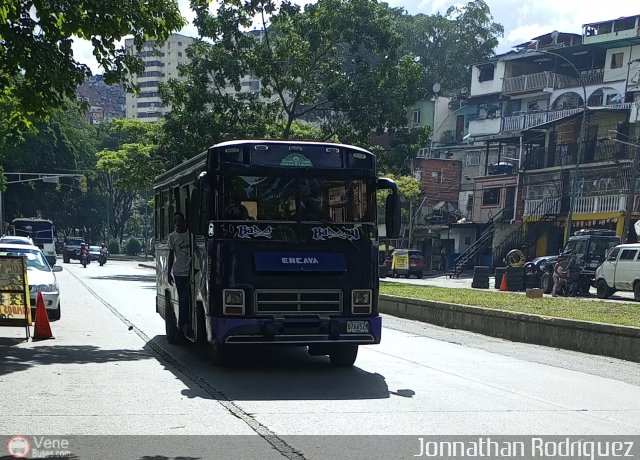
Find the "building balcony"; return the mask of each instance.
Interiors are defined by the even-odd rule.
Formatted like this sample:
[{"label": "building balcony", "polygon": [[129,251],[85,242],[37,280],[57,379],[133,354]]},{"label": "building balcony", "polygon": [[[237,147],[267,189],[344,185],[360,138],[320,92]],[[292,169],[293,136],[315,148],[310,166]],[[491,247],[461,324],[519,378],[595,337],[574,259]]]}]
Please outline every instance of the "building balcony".
[{"label": "building balcony", "polygon": [[497,117],[493,118],[486,118],[482,119],[480,118],[474,119],[469,121],[469,127],[468,131],[472,136],[483,135],[497,134],[500,132],[501,124],[501,118]]},{"label": "building balcony", "polygon": [[504,78],[503,87],[503,94],[511,94],[527,92],[540,91],[544,90],[546,88],[554,88],[558,75],[552,72],[545,71],[543,72],[515,77]]},{"label": "building balcony", "polygon": [[569,76],[547,71],[515,77],[505,78],[503,85],[503,94],[512,94],[541,91],[545,90],[549,91],[555,89],[581,88],[584,82],[584,86],[599,85],[603,83],[604,79],[604,69],[596,69],[581,73],[582,81],[575,76]]},{"label": "building balcony", "polygon": [[[579,197],[575,199],[573,214],[594,214],[626,211],[627,201],[627,195],[615,194],[617,195],[608,195]],[[524,216],[536,216],[541,217],[548,214],[557,215],[561,214],[561,199],[546,199],[524,200]],[[634,212],[638,212],[638,207],[640,200],[636,197],[634,208]]]},{"label": "building balcony", "polygon": [[558,120],[571,115],[582,111],[582,108],[578,108],[574,109],[554,110],[546,111],[524,112],[513,114],[502,119],[501,128],[502,132],[516,131],[530,128]]}]

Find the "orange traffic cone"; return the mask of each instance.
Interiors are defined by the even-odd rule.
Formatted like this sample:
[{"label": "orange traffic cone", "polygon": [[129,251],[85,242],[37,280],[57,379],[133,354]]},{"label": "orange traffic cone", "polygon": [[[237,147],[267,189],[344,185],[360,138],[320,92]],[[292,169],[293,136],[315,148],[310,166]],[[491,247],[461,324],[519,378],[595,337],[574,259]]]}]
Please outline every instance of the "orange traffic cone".
[{"label": "orange traffic cone", "polygon": [[34,332],[33,336],[33,340],[42,340],[54,338],[52,334],[48,317],[44,303],[43,297],[40,291],[38,293],[36,310]]},{"label": "orange traffic cone", "polygon": [[499,291],[507,291],[507,275],[506,271],[505,271],[502,277]]}]

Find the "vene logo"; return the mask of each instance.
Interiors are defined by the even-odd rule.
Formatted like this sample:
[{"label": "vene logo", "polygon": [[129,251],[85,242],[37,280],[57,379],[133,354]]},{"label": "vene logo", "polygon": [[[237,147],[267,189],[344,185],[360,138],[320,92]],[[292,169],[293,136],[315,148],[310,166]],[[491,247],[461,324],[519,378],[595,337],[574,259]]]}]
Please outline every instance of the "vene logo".
[{"label": "vene logo", "polygon": [[283,264],[319,264],[319,262],[317,258],[313,257],[282,257],[281,260]]}]

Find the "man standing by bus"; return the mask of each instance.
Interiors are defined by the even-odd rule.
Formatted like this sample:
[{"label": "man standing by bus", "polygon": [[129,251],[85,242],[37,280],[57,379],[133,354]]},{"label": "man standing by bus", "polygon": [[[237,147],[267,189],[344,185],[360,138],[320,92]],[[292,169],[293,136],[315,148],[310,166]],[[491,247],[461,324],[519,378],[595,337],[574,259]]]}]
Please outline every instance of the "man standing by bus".
[{"label": "man standing by bus", "polygon": [[191,259],[190,246],[190,233],[187,228],[184,215],[180,212],[175,212],[173,218],[175,229],[168,237],[168,246],[169,250],[168,263],[168,281],[171,286],[175,282],[178,295],[179,307],[178,329],[187,337],[191,337],[193,333],[191,326],[190,315],[191,303],[190,270]]}]

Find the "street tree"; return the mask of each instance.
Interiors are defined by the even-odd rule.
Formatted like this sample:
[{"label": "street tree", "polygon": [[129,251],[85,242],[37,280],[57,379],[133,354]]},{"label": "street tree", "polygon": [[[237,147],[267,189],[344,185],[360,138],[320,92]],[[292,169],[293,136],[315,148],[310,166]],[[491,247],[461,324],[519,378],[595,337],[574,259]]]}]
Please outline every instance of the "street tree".
[{"label": "street tree", "polygon": [[403,51],[414,56],[424,65],[425,73],[422,87],[429,91],[435,82],[441,85],[443,94],[459,94],[468,93],[472,64],[484,61],[492,55],[504,31],[503,26],[493,20],[488,4],[483,0],[474,0],[460,6],[452,6],[444,14],[426,15],[403,15],[398,18],[398,27],[403,35]]},{"label": "street tree", "polygon": [[[365,144],[372,130],[389,130],[405,124],[407,107],[418,99],[423,73],[422,64],[400,53],[401,40],[394,21],[399,12],[373,0],[320,0],[303,8],[288,2],[244,2],[222,0],[215,15],[204,2],[196,8],[196,23],[202,36],[214,43],[197,43],[188,50],[191,63],[181,69],[187,81],[171,83],[163,89],[165,100],[173,109],[164,126],[168,133],[194,133],[195,137],[167,135],[162,149],[183,158],[200,150],[190,145],[193,139],[206,138],[207,145],[234,137],[269,136],[291,139],[307,133],[304,122],[311,122],[321,127],[323,138]],[[245,32],[256,16],[261,19],[263,28],[260,35]],[[242,78],[251,75],[260,82],[259,89],[242,87]]]},{"label": "street tree", "polygon": [[79,62],[74,55],[72,45],[74,38],[90,40],[93,47],[93,54],[105,71],[106,83],[122,82],[126,84],[126,75],[130,72],[137,73],[143,69],[142,61],[125,52],[117,43],[125,37],[132,34],[136,46],[141,47],[146,40],[164,41],[172,31],[179,30],[185,23],[180,14],[177,0],[151,0],[143,2],[130,2],[122,0],[100,1],[78,0],[62,0],[54,2],[43,0],[18,1],[10,0],[2,3],[0,10],[0,86],[3,90],[0,94],[0,124],[10,125],[14,129],[29,126],[34,119],[43,119],[61,105],[65,98],[74,99],[76,87],[92,74],[88,66]]},{"label": "street tree", "polygon": [[[95,177],[91,172],[95,166],[96,137],[94,128],[88,125],[76,104],[72,102],[66,102],[61,108],[53,112],[47,121],[37,122],[30,131],[25,134],[22,140],[13,145],[0,147],[0,157],[6,172],[20,172],[78,174],[85,177],[61,177],[56,184],[45,183],[41,180],[10,184],[6,187],[4,216],[6,220],[21,216],[39,216],[53,220],[60,234],[64,235],[71,228],[90,228],[99,230],[103,224],[96,204],[100,199],[94,186]],[[10,181],[18,180],[17,176],[8,176]]]},{"label": "street tree", "polygon": [[109,213],[109,236],[116,237],[122,243],[127,222],[133,214],[133,207],[137,199],[144,198],[152,186],[154,177],[164,169],[161,161],[156,153],[159,125],[144,123],[138,120],[116,119],[102,126],[100,130],[102,137],[100,145],[101,149],[96,154],[97,161],[96,168],[102,174],[103,186],[109,201],[107,208]]}]

